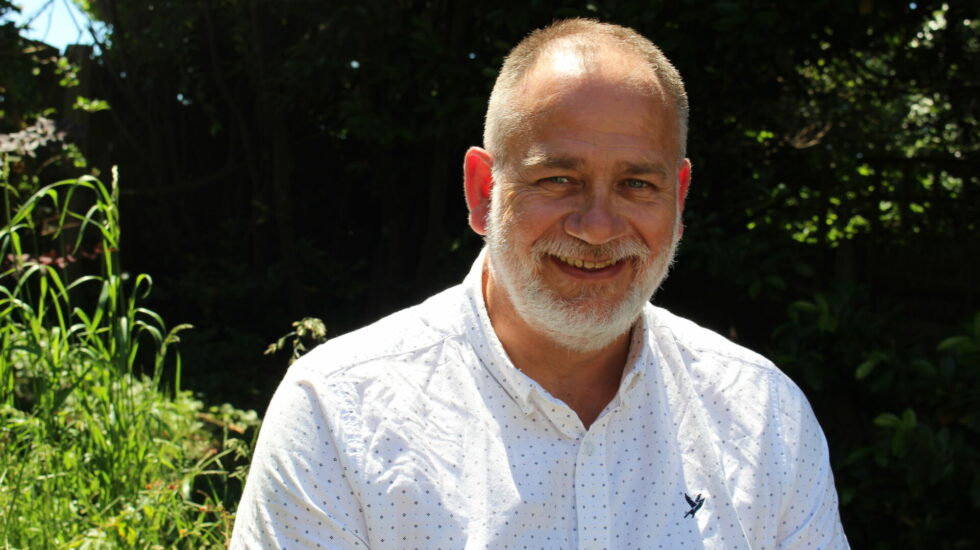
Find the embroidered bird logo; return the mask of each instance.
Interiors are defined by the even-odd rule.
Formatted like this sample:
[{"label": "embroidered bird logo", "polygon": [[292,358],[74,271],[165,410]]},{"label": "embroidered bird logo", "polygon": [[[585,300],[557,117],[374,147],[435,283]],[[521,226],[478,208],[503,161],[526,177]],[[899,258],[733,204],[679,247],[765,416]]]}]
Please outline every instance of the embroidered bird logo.
[{"label": "embroidered bird logo", "polygon": [[700,493],[693,499],[685,493],[684,495],[687,502],[692,508],[684,515],[685,518],[689,516],[693,518],[696,513],[700,510],[705,500]]}]

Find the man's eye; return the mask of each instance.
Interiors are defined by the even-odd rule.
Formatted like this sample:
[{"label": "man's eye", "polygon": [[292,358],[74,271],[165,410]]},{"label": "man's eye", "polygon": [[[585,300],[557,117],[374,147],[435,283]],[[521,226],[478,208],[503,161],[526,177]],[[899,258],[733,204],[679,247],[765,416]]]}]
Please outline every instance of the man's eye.
[{"label": "man's eye", "polygon": [[563,176],[553,176],[555,177],[550,177],[542,179],[541,182],[543,183],[566,184],[571,183],[571,179],[567,177]]},{"label": "man's eye", "polygon": [[641,180],[633,179],[629,179],[625,181],[625,186],[634,189],[641,189],[651,187],[651,183]]}]

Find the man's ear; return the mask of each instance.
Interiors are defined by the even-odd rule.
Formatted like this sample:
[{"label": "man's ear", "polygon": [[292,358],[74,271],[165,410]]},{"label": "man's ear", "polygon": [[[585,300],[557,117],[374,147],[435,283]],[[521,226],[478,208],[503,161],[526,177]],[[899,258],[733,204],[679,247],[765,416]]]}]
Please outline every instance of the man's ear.
[{"label": "man's ear", "polygon": [[692,173],[692,165],[689,159],[685,158],[679,171],[678,176],[678,207],[679,213],[683,212],[684,207],[688,192]]},{"label": "man's ear", "polygon": [[478,235],[486,235],[487,219],[489,214],[491,191],[493,185],[492,174],[492,159],[489,153],[480,147],[472,147],[467,150],[464,159],[464,185],[466,200],[469,211],[469,223],[471,227]]},{"label": "man's ear", "polygon": [[[678,173],[678,186],[677,190],[678,212],[679,218],[683,212],[690,185],[692,172],[692,165],[689,159],[685,158]],[[679,233],[678,237],[682,236],[684,231],[683,219],[678,219],[679,229]]]}]

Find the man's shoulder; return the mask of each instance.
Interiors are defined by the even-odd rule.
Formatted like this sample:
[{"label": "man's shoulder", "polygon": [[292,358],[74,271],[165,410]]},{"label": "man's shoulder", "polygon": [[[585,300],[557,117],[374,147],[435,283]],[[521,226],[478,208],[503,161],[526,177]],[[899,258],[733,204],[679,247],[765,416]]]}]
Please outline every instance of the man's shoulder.
[{"label": "man's shoulder", "polygon": [[[802,537],[827,537],[826,548],[847,548],[836,513],[837,501],[830,472],[826,440],[806,397],[797,385],[768,359],[710,330],[658,308],[647,308],[648,328],[661,356],[667,397],[681,414],[678,423],[686,428],[679,441],[693,449],[702,440],[711,441],[710,449],[717,450],[718,472],[725,472],[727,485],[741,495],[751,495],[751,507],[739,506],[748,527],[761,541],[779,512],[778,534],[809,532]],[[757,511],[768,509],[774,512],[768,517]],[[759,544],[766,547],[777,546],[768,541]]]},{"label": "man's shoulder", "polygon": [[805,396],[795,382],[766,357],[690,320],[681,317],[661,308],[654,307],[647,310],[647,319],[660,346],[666,346],[674,350],[680,363],[699,393],[706,395],[726,396],[733,400],[764,401],[772,399],[781,404],[780,409],[800,412],[807,407]]},{"label": "man's shoulder", "polygon": [[371,365],[410,362],[415,358],[417,363],[432,362],[431,354],[448,342],[457,340],[463,331],[466,302],[463,287],[458,285],[434,295],[421,303],[393,313],[369,325],[334,338],[320,345],[305,355],[291,367],[288,377],[300,376],[304,378],[313,377],[321,379],[344,375]]},{"label": "man's shoulder", "polygon": [[701,358],[712,358],[742,365],[749,368],[775,369],[773,363],[762,355],[736,343],[712,330],[699,325],[693,321],[679,316],[659,307],[653,307],[647,310],[647,318],[657,336],[671,339],[682,351]]}]

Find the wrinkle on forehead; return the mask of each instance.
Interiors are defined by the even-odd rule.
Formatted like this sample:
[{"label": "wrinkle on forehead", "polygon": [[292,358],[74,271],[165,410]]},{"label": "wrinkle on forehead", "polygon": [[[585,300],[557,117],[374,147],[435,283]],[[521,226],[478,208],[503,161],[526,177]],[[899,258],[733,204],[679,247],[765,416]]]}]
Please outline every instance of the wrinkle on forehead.
[{"label": "wrinkle on forehead", "polygon": [[[637,149],[650,145],[650,141],[641,144],[637,139],[650,140],[651,137],[641,124],[637,122],[634,133],[625,133],[606,131],[594,128],[569,126],[565,127],[550,127],[549,140],[556,146],[585,147],[615,150],[624,150]],[[549,152],[552,147],[544,143],[530,143],[527,155],[544,154]],[[637,116],[637,120],[643,120],[643,114]]]},{"label": "wrinkle on forehead", "polygon": [[529,144],[526,151],[521,160],[526,165],[540,165],[546,163],[554,163],[552,159],[567,158],[581,158],[589,152],[595,152],[607,154],[619,153],[634,154],[644,157],[654,157],[650,142],[639,142],[637,136],[597,132],[593,132],[586,138],[559,137],[544,143],[540,142]]},{"label": "wrinkle on forehead", "polygon": [[516,153],[523,147],[525,156],[540,153],[554,154],[562,150],[571,151],[601,150],[626,152],[630,150],[657,151],[672,146],[671,137],[676,133],[676,118],[671,110],[660,101],[645,98],[622,90],[601,85],[590,91],[589,85],[567,87],[554,97],[530,99],[538,108],[527,117],[520,137],[514,143],[520,147],[512,150]]},{"label": "wrinkle on forehead", "polygon": [[[582,170],[589,164],[585,157],[574,154],[566,154],[562,153],[552,154],[544,147],[532,147],[520,162],[523,169],[544,168],[551,168],[573,170]],[[641,154],[631,159],[620,159],[615,161],[615,166],[620,172],[631,175],[651,174],[667,176],[670,171],[664,162],[654,156],[646,154]],[[642,153],[641,148],[630,146],[622,146],[621,149],[632,149]],[[609,157],[611,153],[607,153],[603,156]]]},{"label": "wrinkle on forehead", "polygon": [[[569,48],[547,53],[529,73],[520,90],[518,110],[522,112],[522,129],[513,137],[525,136],[544,121],[552,125],[559,121],[550,118],[552,114],[558,114],[580,112],[596,102],[607,104],[631,103],[637,107],[620,128],[634,127],[641,134],[652,125],[667,123],[673,125],[676,117],[666,106],[667,98],[649,67],[639,61],[634,66],[622,58],[636,57],[616,52],[608,52],[591,61]],[[588,138],[596,144],[615,146],[616,142],[629,136],[602,132],[601,128],[611,126],[597,119]],[[582,127],[570,128],[569,135],[581,135]]]}]

